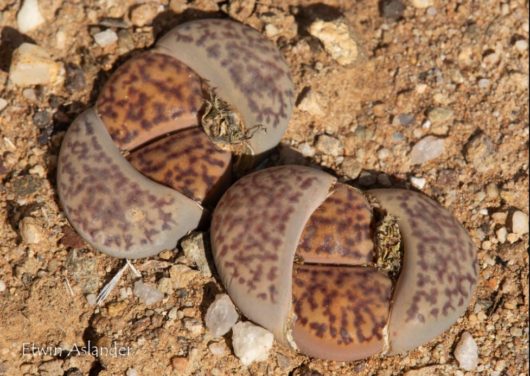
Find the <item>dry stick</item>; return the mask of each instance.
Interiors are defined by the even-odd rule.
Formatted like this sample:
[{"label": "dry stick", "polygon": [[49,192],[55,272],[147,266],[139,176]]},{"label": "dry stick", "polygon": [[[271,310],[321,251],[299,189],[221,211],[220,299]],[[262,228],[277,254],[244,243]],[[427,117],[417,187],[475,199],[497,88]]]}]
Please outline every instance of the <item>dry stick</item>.
[{"label": "dry stick", "polygon": [[133,266],[129,259],[126,259],[126,263],[124,265],[114,276],[103,288],[98,295],[96,301],[96,305],[100,305],[107,298],[118,283],[121,277],[126,270],[130,269],[136,277],[141,277],[141,273]]}]

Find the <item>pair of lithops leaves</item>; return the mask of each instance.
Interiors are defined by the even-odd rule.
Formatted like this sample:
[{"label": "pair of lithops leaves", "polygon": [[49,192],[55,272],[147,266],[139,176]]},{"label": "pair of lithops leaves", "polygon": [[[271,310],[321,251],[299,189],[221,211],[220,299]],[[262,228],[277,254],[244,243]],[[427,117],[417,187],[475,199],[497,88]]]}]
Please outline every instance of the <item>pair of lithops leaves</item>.
[{"label": "pair of lithops leaves", "polygon": [[[335,360],[354,360],[382,352],[396,353],[416,347],[447,329],[464,311],[476,280],[475,251],[467,233],[449,213],[421,194],[393,189],[370,191],[365,195],[318,170],[297,166],[265,169],[242,178],[225,193],[214,211],[211,230],[213,255],[222,281],[238,307],[249,318],[272,331],[278,340],[311,356]],[[204,214],[204,206],[215,202],[232,181],[233,175],[247,168],[278,143],[287,126],[292,109],[293,89],[287,66],[275,46],[251,28],[226,20],[203,20],[182,24],[168,33],[152,49],[129,60],[114,73],[98,97],[95,107],[80,115],[66,133],[59,156],[58,193],[68,219],[81,236],[98,250],[123,259],[146,257],[174,247],[180,238],[198,226]]]},{"label": "pair of lithops leaves", "polygon": [[95,248],[110,255],[123,258],[148,257],[175,246],[180,238],[198,226],[205,214],[205,207],[212,206],[231,182],[233,175],[251,166],[266,152],[276,146],[285,131],[292,111],[293,99],[293,86],[287,65],[275,45],[253,29],[229,20],[208,19],[185,23],[171,30],[150,50],[134,57],[117,69],[102,89],[94,107],[81,114],[69,128],[64,138],[58,161],[58,192],[65,214],[78,233]]},{"label": "pair of lithops leaves", "polygon": [[423,194],[403,189],[374,189],[364,193],[350,186],[337,182],[336,178],[322,171],[302,166],[281,166],[267,169],[245,176],[228,189],[218,204],[212,217],[211,238],[214,260],[221,279],[235,303],[247,317],[273,332],[279,341],[310,356],[339,361],[355,360],[383,353],[396,354],[418,347],[445,331],[465,312],[477,280],[476,251],[471,239],[461,224],[446,210]]}]

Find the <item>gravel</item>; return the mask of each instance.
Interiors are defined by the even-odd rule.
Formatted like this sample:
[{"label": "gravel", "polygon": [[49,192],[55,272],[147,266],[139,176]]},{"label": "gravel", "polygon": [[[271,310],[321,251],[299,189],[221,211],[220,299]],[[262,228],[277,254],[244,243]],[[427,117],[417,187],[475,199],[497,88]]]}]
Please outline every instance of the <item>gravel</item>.
[{"label": "gravel", "polygon": [[45,237],[45,232],[40,223],[35,218],[31,217],[24,217],[19,223],[19,231],[23,241],[27,244],[37,244],[43,241]]},{"label": "gravel", "polygon": [[423,164],[436,158],[443,154],[445,146],[445,142],[443,138],[439,138],[434,136],[426,136],[414,145],[410,153],[410,160],[413,165],[419,164]]},{"label": "gravel", "polygon": [[106,47],[115,43],[118,41],[118,35],[113,30],[109,29],[105,30],[97,33],[93,36],[96,43],[97,44],[101,47]]},{"label": "gravel", "polygon": [[454,355],[458,362],[461,369],[468,371],[472,371],[477,367],[478,363],[478,347],[475,341],[472,336],[469,332],[464,332],[461,337],[454,351]]},{"label": "gravel", "polygon": [[311,89],[303,98],[298,105],[297,108],[312,115],[317,116],[321,116],[326,115],[321,105],[322,101],[322,97]]},{"label": "gravel", "polygon": [[529,219],[528,214],[525,213],[521,211],[515,211],[512,216],[511,220],[512,226],[512,232],[519,235],[527,234],[529,231]]},{"label": "gravel", "polygon": [[238,322],[233,328],[232,342],[235,354],[239,358],[243,365],[247,366],[254,362],[265,361],[268,357],[273,344],[273,334],[261,327],[255,325],[247,321],[248,322]]},{"label": "gravel", "polygon": [[496,231],[496,236],[498,241],[502,244],[506,242],[508,233],[507,229],[503,226]]},{"label": "gravel", "polygon": [[420,189],[420,190],[424,188],[426,184],[426,179],[421,177],[411,177],[410,180],[411,184],[416,188]]},{"label": "gravel", "polygon": [[352,157],[346,157],[341,165],[341,171],[343,175],[352,180],[357,178],[360,174],[362,170],[362,166],[360,162],[356,159]]},{"label": "gravel", "polygon": [[213,355],[218,357],[223,356],[224,356],[228,353],[228,349],[226,345],[223,341],[219,341],[221,342],[214,342],[209,344],[208,347],[210,351]]},{"label": "gravel", "polygon": [[193,232],[181,241],[181,246],[183,250],[185,256],[197,266],[202,275],[209,278],[212,274],[208,260],[206,256],[206,251],[205,245],[207,241],[203,232]]},{"label": "gravel", "polygon": [[382,16],[391,20],[398,20],[402,17],[404,12],[406,8],[401,0],[385,0],[381,2],[381,10]]},{"label": "gravel", "polygon": [[136,281],[134,284],[134,295],[138,297],[143,304],[148,305],[152,305],[157,303],[164,298],[164,294],[157,289],[153,286],[145,283],[141,281]]},{"label": "gravel", "polygon": [[303,143],[298,146],[298,151],[305,157],[313,157],[315,154],[315,148],[308,143],[306,142],[307,143]]},{"label": "gravel", "polygon": [[318,137],[315,146],[316,150],[324,154],[336,157],[342,155],[344,150],[343,146],[340,140],[334,137],[324,134],[319,136]]},{"label": "gravel", "polygon": [[157,15],[160,9],[164,9],[161,5],[154,2],[146,2],[148,3],[141,4],[137,6],[133,7],[130,13],[130,18],[133,25],[139,27],[145,26],[151,24],[153,20]]},{"label": "gravel", "polygon": [[454,116],[454,112],[452,109],[441,107],[436,107],[429,111],[428,116],[428,118],[431,122],[433,126],[450,122],[453,120]]},{"label": "gravel", "polygon": [[6,99],[2,98],[0,98],[0,112],[7,107],[8,103],[8,101]]},{"label": "gravel", "polygon": [[479,132],[470,138],[465,147],[465,155],[466,161],[470,162],[478,172],[485,173],[489,171],[494,163],[496,158],[495,151],[495,145],[491,138],[483,132]]},{"label": "gravel", "polygon": [[18,30],[23,33],[29,32],[35,29],[41,25],[46,21],[40,11],[38,0],[24,0],[24,1],[17,15],[17,20]]},{"label": "gravel", "polygon": [[207,328],[214,338],[220,337],[229,332],[237,321],[239,316],[230,298],[227,294],[218,294],[213,302],[208,309],[205,316],[205,323]]},{"label": "gravel", "polygon": [[348,65],[353,63],[358,57],[359,53],[357,43],[352,37],[351,33],[347,24],[339,21],[333,22],[326,22],[321,20],[317,20],[310,25],[309,33],[321,41],[327,53],[329,53],[331,57],[341,65]]},{"label": "gravel", "polygon": [[410,0],[411,5],[416,8],[422,9],[430,7],[434,4],[434,0]]},{"label": "gravel", "polygon": [[34,44],[24,43],[14,51],[11,64],[9,71],[9,78],[11,82],[18,86],[23,86],[21,87],[36,85],[40,84],[45,85],[62,83],[64,76],[64,70],[61,63],[55,62],[46,50]]}]

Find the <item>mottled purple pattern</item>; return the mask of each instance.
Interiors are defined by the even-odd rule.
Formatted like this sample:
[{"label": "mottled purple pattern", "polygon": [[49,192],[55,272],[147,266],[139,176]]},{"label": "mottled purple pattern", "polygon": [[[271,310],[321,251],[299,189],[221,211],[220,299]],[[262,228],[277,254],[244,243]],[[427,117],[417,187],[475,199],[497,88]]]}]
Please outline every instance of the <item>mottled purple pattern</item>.
[{"label": "mottled purple pattern", "polygon": [[198,224],[202,211],[199,205],[177,192],[153,182],[138,173],[120,154],[103,125],[92,110],[88,110],[77,118],[70,127],[64,139],[59,157],[58,174],[58,190],[62,205],[69,220],[82,237],[98,249],[113,256],[132,258],[143,257],[155,254],[164,249],[174,247],[178,239]]},{"label": "mottled purple pattern", "polygon": [[169,54],[184,62],[212,85],[223,99],[235,106],[242,116],[248,128],[261,124],[264,130],[255,133],[250,141],[255,153],[260,153],[276,145],[286,129],[291,114],[293,102],[293,87],[287,65],[275,45],[252,28],[229,20],[207,19],[182,24],[171,31],[156,44],[160,51]]},{"label": "mottled purple pattern", "polygon": [[194,127],[179,131],[171,135],[158,140],[136,150],[129,155],[128,159],[136,169],[151,179],[174,189],[190,198],[203,204],[215,202],[231,181],[231,153],[220,149],[214,144],[200,127]]},{"label": "mottled purple pattern", "polygon": [[394,296],[394,301],[390,321],[390,328],[391,351],[396,353],[416,347],[438,335],[450,326],[464,313],[476,284],[478,272],[475,247],[466,231],[452,214],[424,195],[411,191],[387,189],[369,191],[389,213],[397,217],[404,247],[404,261]]},{"label": "mottled purple pattern", "polygon": [[283,328],[291,303],[292,268],[295,250],[303,228],[310,215],[326,197],[329,189],[336,179],[321,171],[300,166],[286,166],[262,170],[242,178],[227,191],[220,201],[214,213],[211,228],[213,255],[220,275],[232,298],[245,315],[273,331],[281,339]]},{"label": "mottled purple pattern", "polygon": [[333,192],[311,216],[305,227],[296,253],[303,258],[304,262],[340,264],[345,265],[361,265],[370,263],[374,261],[374,251],[372,223],[372,211],[370,206],[363,194],[354,188],[337,182]]},{"label": "mottled purple pattern", "polygon": [[308,355],[325,359],[349,361],[364,358],[381,352],[383,348],[383,329],[387,322],[392,288],[390,279],[374,268],[366,267],[307,265],[295,265],[293,291],[295,313],[297,317],[293,335],[296,342],[302,352]]},{"label": "mottled purple pattern", "polygon": [[128,60],[116,70],[100,92],[95,108],[114,141],[120,149],[131,150],[149,141],[172,131],[196,125],[198,120],[198,112],[204,100],[201,88],[201,79],[187,66],[175,59],[165,54],[161,54],[148,51]]}]

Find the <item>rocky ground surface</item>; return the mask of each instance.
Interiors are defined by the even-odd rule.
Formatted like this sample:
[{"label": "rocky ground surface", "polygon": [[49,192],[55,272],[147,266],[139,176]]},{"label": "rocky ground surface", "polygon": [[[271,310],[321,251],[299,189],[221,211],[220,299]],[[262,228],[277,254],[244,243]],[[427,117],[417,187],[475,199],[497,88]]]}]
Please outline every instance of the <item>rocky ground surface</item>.
[{"label": "rocky ground surface", "polygon": [[[526,375],[528,371],[528,80],[528,2],[521,0],[448,2],[435,0],[348,1],[260,0],[237,1],[193,0],[25,0],[0,0],[0,375],[289,375]],[[274,344],[266,360],[245,365],[233,350],[249,333],[243,325],[217,339],[205,325],[206,311],[223,288],[200,258],[200,238],[146,260],[133,261],[142,278],[127,270],[116,288],[100,306],[94,306],[96,295],[124,263],[92,250],[76,238],[57,202],[55,173],[58,149],[67,126],[82,111],[93,104],[98,91],[114,69],[136,52],[151,46],[157,37],[183,21],[200,18],[229,16],[257,29],[277,44],[292,70],[297,98],[291,125],[275,157],[276,163],[311,163],[323,166],[361,187],[398,185],[416,187],[451,210],[468,230],[479,251],[480,281],[466,314],[448,332],[408,354],[344,363],[309,359]],[[12,55],[25,41],[38,46],[27,50],[40,64],[25,71]],[[67,353],[89,344],[102,347],[123,346],[122,355]],[[29,354],[31,345],[61,347],[63,354]],[[44,72],[37,84],[31,76],[39,68]]]}]

